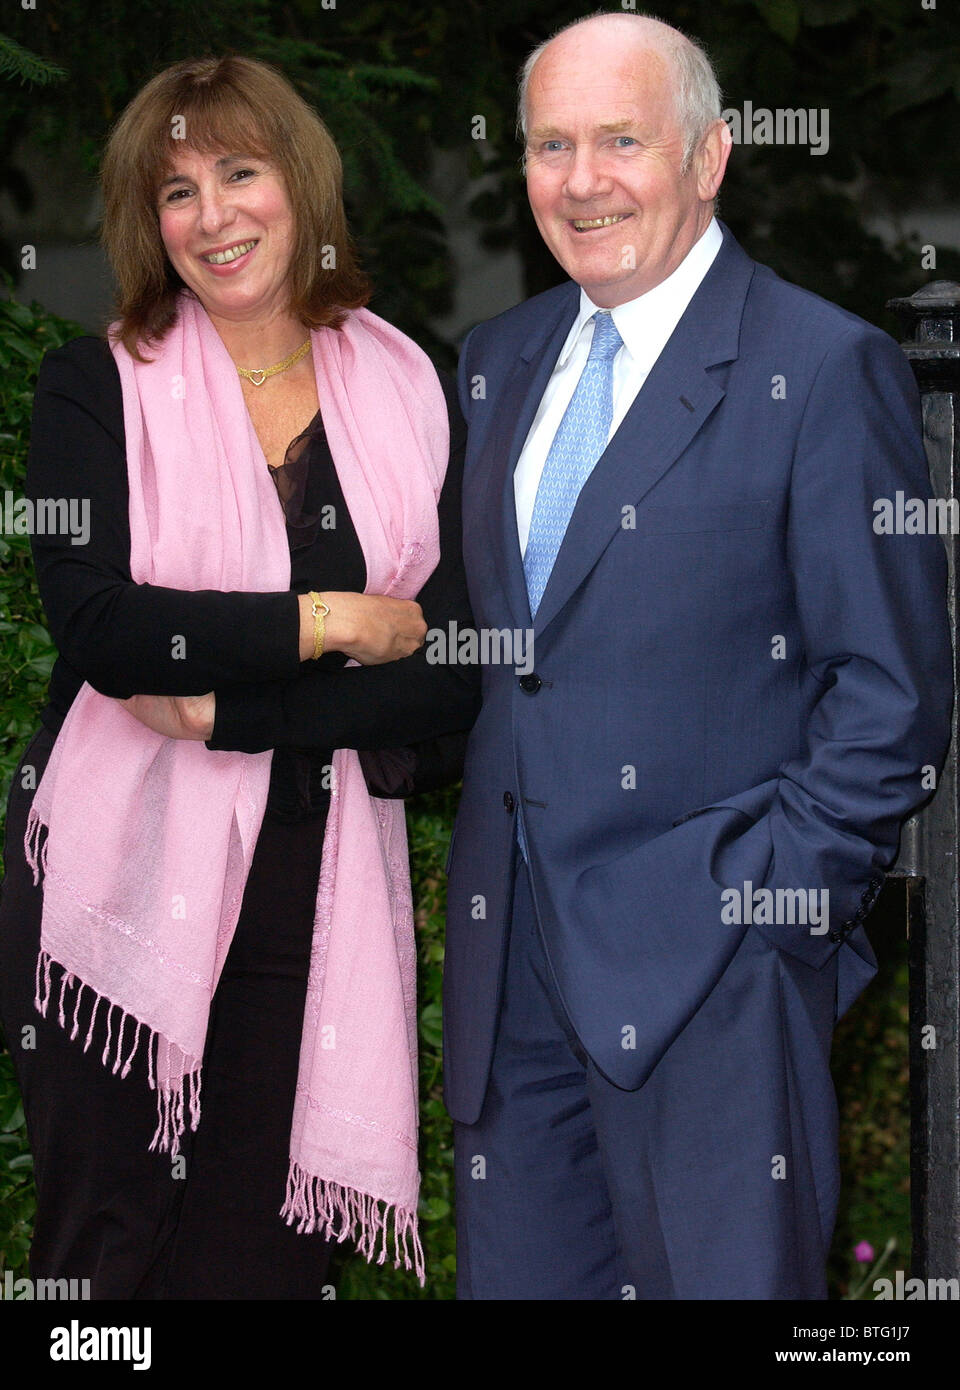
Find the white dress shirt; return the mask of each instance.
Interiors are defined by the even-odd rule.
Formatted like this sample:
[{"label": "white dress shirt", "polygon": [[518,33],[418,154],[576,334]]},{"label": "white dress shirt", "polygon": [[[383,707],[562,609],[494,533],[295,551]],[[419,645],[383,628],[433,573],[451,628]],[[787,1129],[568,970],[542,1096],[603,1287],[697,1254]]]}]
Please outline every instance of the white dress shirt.
[{"label": "white dress shirt", "polygon": [[[717,220],[713,218],[705,231],[671,275],[648,292],[610,311],[623,342],[613,362],[613,410],[608,441],[618,428],[718,253],[723,239]],[[521,554],[525,552],[537,489],[549,449],[586,363],[595,326],[590,321],[598,308],[581,288],[579,311],[563,346],[522,449],[514,473],[514,492]]]}]

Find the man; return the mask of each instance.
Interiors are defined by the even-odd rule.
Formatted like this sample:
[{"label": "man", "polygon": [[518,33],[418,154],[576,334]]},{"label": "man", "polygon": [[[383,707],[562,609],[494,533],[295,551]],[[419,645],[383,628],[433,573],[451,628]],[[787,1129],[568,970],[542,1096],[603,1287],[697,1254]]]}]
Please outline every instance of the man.
[{"label": "man", "polygon": [[451,849],[444,1018],[447,1104],[456,1123],[459,1296],[482,1299],[820,1299],[837,1198],[836,1105],[828,1065],[832,1026],[877,969],[862,923],[896,854],[901,821],[922,800],[947,747],[952,675],[940,539],[875,533],[874,500],[930,494],[912,375],[891,338],[750,260],[712,212],[731,147],[715,80],[703,52],[665,24],[632,15],[608,15],[571,25],[530,57],[522,90],[528,196],[541,234],[571,280],[474,329],[461,354],[460,393],[470,432],[464,484],[466,568],[477,627],[533,630],[533,669],[488,665]]}]

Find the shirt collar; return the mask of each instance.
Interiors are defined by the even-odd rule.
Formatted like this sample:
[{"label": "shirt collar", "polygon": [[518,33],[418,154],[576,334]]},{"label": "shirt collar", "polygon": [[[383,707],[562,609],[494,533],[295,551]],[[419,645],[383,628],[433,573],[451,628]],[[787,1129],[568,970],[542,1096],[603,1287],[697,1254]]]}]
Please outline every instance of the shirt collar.
[{"label": "shirt collar", "polygon": [[[676,326],[722,245],[723,236],[716,218],[712,218],[707,228],[673,272],[666,279],[646,293],[616,307],[610,311],[624,344],[634,359],[639,363],[649,354],[656,339],[656,356]],[[581,287],[579,308],[556,365],[560,369],[566,364],[586,324],[599,309]]]}]

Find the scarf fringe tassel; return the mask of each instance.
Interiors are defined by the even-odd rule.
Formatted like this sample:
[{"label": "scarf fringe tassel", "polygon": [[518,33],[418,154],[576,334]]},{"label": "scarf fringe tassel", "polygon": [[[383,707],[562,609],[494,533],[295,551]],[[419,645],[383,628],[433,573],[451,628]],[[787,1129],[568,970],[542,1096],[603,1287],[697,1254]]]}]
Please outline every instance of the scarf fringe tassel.
[{"label": "scarf fringe tassel", "polygon": [[27,828],[27,835],[25,844],[26,860],[33,872],[34,886],[39,883],[40,869],[45,875],[47,868],[47,850],[49,837],[45,840],[41,850],[39,844],[40,832],[44,825],[36,805],[32,805],[28,813]]},{"label": "scarf fringe tassel", "polygon": [[370,1262],[380,1247],[375,1263],[383,1265],[388,1256],[388,1239],[392,1212],[394,1268],[414,1269],[422,1288],[425,1284],[425,1268],[416,1212],[386,1203],[364,1192],[309,1174],[296,1160],[291,1160],[288,1174],[286,1200],[279,1213],[290,1226],[296,1221],[298,1233],[319,1231],[326,1240],[353,1241],[357,1250]]},{"label": "scarf fringe tassel", "polygon": [[[353,1241],[359,1253],[372,1262],[379,1242],[378,1266],[386,1262],[391,1212],[393,1216],[394,1268],[414,1269],[422,1288],[425,1284],[425,1267],[415,1211],[391,1205],[360,1191],[312,1174],[291,1159],[285,1202],[279,1213],[290,1226],[296,1221],[298,1234],[320,1231],[326,1240]],[[148,1083],[157,1094],[158,1124],[148,1151],[168,1152],[173,1160],[181,1154],[180,1140],[185,1131],[185,1101],[189,1109],[190,1128],[195,1131],[200,1121],[201,1068],[187,1071],[174,1088],[156,1085],[156,1061],[162,1036],[107,999],[106,1036],[101,1059],[104,1066],[110,1065],[111,1045],[114,1049],[111,1071],[125,1077],[129,1074],[144,1031],[147,1036]],[[38,953],[34,1006],[45,1019],[53,990],[51,970],[55,963],[62,972],[57,1011],[57,1023],[66,1029],[65,991],[78,986],[74,1003],[70,1041],[78,1037],[81,995],[88,988],[94,1000],[83,1048],[86,1052],[91,1046],[99,1008],[105,997],[86,985],[43,950]],[[27,860],[38,884],[41,869],[46,874],[48,837],[40,849],[39,838],[43,823],[32,807],[28,820]],[[133,1043],[124,1059],[123,1036],[128,1022],[135,1026]],[[119,1028],[114,1040],[113,1009],[119,1013]]]},{"label": "scarf fringe tassel", "polygon": [[[308,1173],[295,1160],[290,1163],[285,1202],[279,1213],[290,1226],[296,1221],[298,1234],[320,1232],[326,1240],[353,1241],[359,1253],[381,1265],[387,1260],[392,1212],[394,1268],[414,1269],[422,1288],[425,1284],[425,1264],[415,1211],[390,1205],[366,1193]],[[156,1058],[161,1036],[107,1000],[107,1010],[100,1020],[106,1034],[100,1062],[125,1079],[130,1072],[145,1033],[149,1086],[157,1092],[158,1124],[148,1150],[169,1153],[172,1160],[180,1156],[187,1109],[191,1130],[197,1130],[200,1118],[201,1070],[187,1071],[178,1087],[166,1088],[156,1085]],[[80,1006],[84,989],[94,998],[82,1050],[91,1048],[100,1005],[106,999],[53,960],[48,950],[38,952],[34,1005],[46,1019],[51,999],[57,992],[57,1021],[73,1042],[80,1032]],[[134,1028],[133,1039],[124,1056],[124,1034],[128,1023]],[[51,976],[54,964],[62,972],[58,992]],[[76,989],[71,1019],[67,992]]]},{"label": "scarf fringe tassel", "polygon": [[[156,1080],[156,1061],[158,1049],[163,1040],[159,1034],[108,1000],[105,1018],[106,1037],[100,1061],[124,1079],[130,1072],[136,1055],[140,1048],[141,1035],[145,1033],[149,1087],[157,1092],[158,1124],[148,1151],[168,1152],[173,1159],[181,1153],[180,1140],[185,1131],[185,1110],[189,1111],[190,1128],[196,1131],[200,1118],[201,1073],[199,1068],[186,1072],[175,1087],[158,1086]],[[71,1041],[76,1039],[80,1030],[79,1014],[82,994],[85,989],[94,997],[83,1048],[85,1053],[92,1045],[99,1007],[105,998],[53,960],[48,950],[40,950],[37,960],[34,1006],[45,1019],[55,987],[50,976],[54,964],[61,971],[57,1015],[58,1025],[66,1030],[68,1023],[65,1007],[67,991],[77,986],[69,1036]],[[132,1043],[124,1056],[124,1035],[128,1022],[134,1030]]]}]

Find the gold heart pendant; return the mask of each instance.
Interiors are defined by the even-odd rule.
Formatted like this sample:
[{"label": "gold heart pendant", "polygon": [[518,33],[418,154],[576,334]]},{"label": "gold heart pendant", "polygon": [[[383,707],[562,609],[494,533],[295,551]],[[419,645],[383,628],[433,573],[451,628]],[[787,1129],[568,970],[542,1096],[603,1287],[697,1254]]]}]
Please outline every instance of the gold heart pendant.
[{"label": "gold heart pendant", "polygon": [[264,369],[260,369],[256,371],[251,371],[248,379],[256,386],[262,386],[266,378],[266,373]]}]

